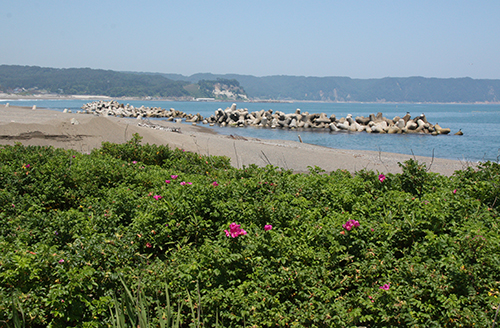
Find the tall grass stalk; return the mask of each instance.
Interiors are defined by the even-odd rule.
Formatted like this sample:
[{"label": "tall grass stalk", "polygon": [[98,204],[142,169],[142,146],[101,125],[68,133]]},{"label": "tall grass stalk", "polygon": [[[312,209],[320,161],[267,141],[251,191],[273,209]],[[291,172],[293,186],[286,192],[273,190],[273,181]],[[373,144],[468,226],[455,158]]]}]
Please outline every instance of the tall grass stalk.
[{"label": "tall grass stalk", "polygon": [[[147,328],[156,326],[153,322],[153,316],[149,312],[153,304],[155,304],[156,310],[156,320],[161,328],[176,328],[180,327],[181,321],[182,302],[179,298],[176,309],[171,304],[169,291],[167,282],[165,286],[166,303],[165,307],[161,307],[159,299],[153,303],[149,302],[142,289],[140,283],[139,284],[136,291],[132,292],[120,276],[120,280],[124,288],[124,292],[120,301],[115,294],[113,300],[114,308],[110,307],[111,321],[112,327],[117,328],[134,327]],[[202,327],[202,319],[201,296],[199,288],[199,284],[197,281],[197,295],[198,303],[196,307],[196,312],[190,292],[186,290],[192,323],[196,328]],[[215,327],[219,327],[219,320],[217,312]]]}]

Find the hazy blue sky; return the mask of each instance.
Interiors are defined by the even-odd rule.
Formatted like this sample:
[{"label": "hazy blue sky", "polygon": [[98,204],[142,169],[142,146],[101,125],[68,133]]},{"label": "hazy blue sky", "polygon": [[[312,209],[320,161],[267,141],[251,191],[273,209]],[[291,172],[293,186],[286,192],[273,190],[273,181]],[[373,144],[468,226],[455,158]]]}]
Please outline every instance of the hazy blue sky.
[{"label": "hazy blue sky", "polygon": [[127,0],[45,1],[0,0],[0,64],[32,65],[57,68],[84,67],[116,70],[173,73],[188,75],[201,72],[246,74],[258,76],[278,75],[329,76],[348,76],[354,78],[369,78],[418,76],[447,78],[451,77],[500,78],[500,0],[494,0],[428,0],[314,1],[273,0],[257,1],[205,1]]}]

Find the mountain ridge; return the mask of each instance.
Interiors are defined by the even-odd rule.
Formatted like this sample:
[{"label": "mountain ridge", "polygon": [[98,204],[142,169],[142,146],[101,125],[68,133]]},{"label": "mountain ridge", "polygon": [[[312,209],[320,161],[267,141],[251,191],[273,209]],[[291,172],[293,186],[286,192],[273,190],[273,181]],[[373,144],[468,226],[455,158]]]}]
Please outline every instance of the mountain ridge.
[{"label": "mountain ridge", "polygon": [[[466,103],[489,102],[496,103],[500,101],[500,80],[488,79],[473,79],[469,77],[455,78],[428,78],[419,76],[407,77],[392,77],[364,79],[345,77],[320,77],[280,75],[257,77],[249,75],[198,73],[190,76],[184,76],[181,80],[193,82],[200,78],[207,79],[222,78],[238,80],[245,89],[248,95],[254,99],[293,100],[328,101],[357,102],[403,102]],[[163,74],[168,77],[173,75]]]},{"label": "mountain ridge", "polygon": [[326,77],[279,75],[257,77],[252,75],[199,73],[188,76],[180,74],[140,72],[125,72],[86,68],[70,68],[64,69],[14,65],[0,65],[0,92],[17,93],[49,92],[59,94],[92,95],[103,95],[113,97],[123,97],[164,98],[180,100],[194,100],[201,98],[220,100],[267,101],[313,101],[336,102],[397,102],[422,103],[500,103],[500,79],[473,79],[469,77],[455,78],[428,78],[419,76],[405,77],[392,77],[365,79],[332,76]]}]

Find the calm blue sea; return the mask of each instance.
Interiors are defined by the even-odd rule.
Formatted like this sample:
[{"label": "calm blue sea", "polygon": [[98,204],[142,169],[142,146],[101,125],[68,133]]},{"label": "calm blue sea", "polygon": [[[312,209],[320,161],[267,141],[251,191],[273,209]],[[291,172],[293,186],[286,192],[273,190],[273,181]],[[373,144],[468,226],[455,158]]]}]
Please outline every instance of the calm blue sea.
[{"label": "calm blue sea", "polygon": [[[367,116],[372,113],[382,112],[385,117],[404,116],[408,111],[413,116],[424,113],[431,124],[439,123],[440,127],[452,129],[452,134],[436,136],[412,134],[405,135],[338,132],[317,132],[285,130],[275,130],[252,127],[241,128],[223,127],[210,127],[220,134],[230,134],[261,139],[298,140],[298,134],[304,142],[332,148],[368,150],[430,156],[434,153],[434,157],[471,161],[497,161],[500,154],[500,104],[373,104],[337,103],[315,103],[295,102],[293,103],[237,103],[238,108],[248,108],[250,112],[271,109],[291,113],[300,108],[302,112],[334,114],[338,117],[344,117],[348,114]],[[144,101],[123,101],[134,106],[159,107],[167,109],[171,108],[193,114],[199,113],[204,117],[209,117],[219,108],[225,109],[233,103],[219,102],[192,102]],[[88,100],[8,100],[0,99],[0,105],[8,102],[12,105],[44,108],[61,111],[65,109],[78,110]],[[464,136],[453,136],[460,129],[464,132]]]}]

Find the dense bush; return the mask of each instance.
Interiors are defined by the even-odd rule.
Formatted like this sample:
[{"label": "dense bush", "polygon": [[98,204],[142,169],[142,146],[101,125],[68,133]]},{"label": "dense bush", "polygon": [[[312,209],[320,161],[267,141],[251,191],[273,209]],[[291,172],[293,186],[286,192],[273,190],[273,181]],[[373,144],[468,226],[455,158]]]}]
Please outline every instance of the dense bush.
[{"label": "dense bush", "polygon": [[223,327],[259,327],[282,326],[313,327],[391,327],[396,326],[429,327],[491,326],[499,301],[500,253],[498,218],[500,166],[491,162],[457,172],[451,178],[427,172],[426,167],[412,160],[401,164],[403,173],[382,175],[372,171],[326,173],[312,167],[309,174],[298,174],[270,166],[262,169],[252,165],[241,169],[232,168],[225,157],[208,157],[162,146],[142,145],[137,135],[124,145],[104,143],[102,147],[88,154],[46,147],[2,146],[0,154],[0,321],[9,326],[22,319],[31,327],[100,327],[112,324],[115,299],[123,300],[125,291],[122,280],[133,290],[140,289],[149,302],[152,316],[167,303],[165,284],[174,303],[180,300],[181,319],[186,327],[194,322],[187,306],[187,290],[194,296],[194,306],[200,313],[204,326],[211,327],[218,320]]}]

